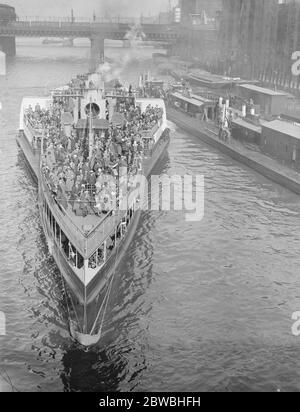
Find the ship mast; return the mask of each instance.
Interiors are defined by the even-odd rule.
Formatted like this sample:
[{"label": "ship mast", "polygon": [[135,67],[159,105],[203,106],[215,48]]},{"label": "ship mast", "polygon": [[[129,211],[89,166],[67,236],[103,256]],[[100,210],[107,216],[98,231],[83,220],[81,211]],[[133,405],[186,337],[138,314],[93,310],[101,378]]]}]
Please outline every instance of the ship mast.
[{"label": "ship mast", "polygon": [[90,98],[90,103],[89,120],[89,159],[91,159],[93,152],[94,139],[94,135],[92,127],[92,98]]}]

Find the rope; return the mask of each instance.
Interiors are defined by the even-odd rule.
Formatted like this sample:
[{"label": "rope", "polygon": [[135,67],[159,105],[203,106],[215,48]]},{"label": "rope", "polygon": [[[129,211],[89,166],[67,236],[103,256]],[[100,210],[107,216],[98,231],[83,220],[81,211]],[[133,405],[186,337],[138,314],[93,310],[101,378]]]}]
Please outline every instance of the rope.
[{"label": "rope", "polygon": [[[58,262],[58,266],[57,264],[59,270],[60,276],[63,286],[64,293],[66,298],[67,309],[68,311],[69,321],[70,323],[71,318],[71,314],[68,302],[68,296],[65,285],[63,276],[62,273],[61,266]],[[78,325],[79,325],[77,313],[75,308],[71,297],[70,297],[72,305],[74,310]]]},{"label": "rope", "polygon": [[[59,267],[59,270],[61,278],[63,285],[64,292],[66,297],[66,301],[67,307],[69,318],[69,324],[72,319],[71,317],[71,313],[68,302],[68,298],[69,296],[66,290],[66,289],[63,276],[62,274],[61,267]],[[72,299],[72,297],[70,297],[71,301],[74,311],[77,321],[77,325],[79,325],[80,324],[78,318],[77,312],[74,306]],[[61,266],[60,264],[59,266]]]}]

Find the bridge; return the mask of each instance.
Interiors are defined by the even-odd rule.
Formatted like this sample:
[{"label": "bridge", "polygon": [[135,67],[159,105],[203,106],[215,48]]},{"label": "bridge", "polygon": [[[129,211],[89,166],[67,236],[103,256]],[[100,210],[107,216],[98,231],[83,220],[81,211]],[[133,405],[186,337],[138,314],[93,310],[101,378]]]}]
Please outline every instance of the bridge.
[{"label": "bridge", "polygon": [[[18,19],[15,21],[0,20],[0,39],[8,38],[13,39],[17,37],[38,37],[81,38],[88,38],[91,42],[91,69],[95,69],[104,56],[104,43],[105,39],[118,40],[125,40],[134,37],[147,41],[173,43],[178,39],[179,33],[176,26],[172,25],[156,24],[139,24],[138,26],[132,21],[123,21],[119,20],[115,21],[110,20],[92,21],[74,21],[58,19]],[[11,54],[16,53],[13,49]]]}]

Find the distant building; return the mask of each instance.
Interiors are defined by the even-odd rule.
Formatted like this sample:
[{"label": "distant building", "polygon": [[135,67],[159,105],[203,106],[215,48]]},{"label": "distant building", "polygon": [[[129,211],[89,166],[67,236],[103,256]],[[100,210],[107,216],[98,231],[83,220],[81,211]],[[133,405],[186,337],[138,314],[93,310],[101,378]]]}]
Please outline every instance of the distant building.
[{"label": "distant building", "polygon": [[261,148],[263,152],[274,157],[283,162],[287,165],[296,167],[298,170],[300,167],[300,126],[280,120],[275,120],[271,122],[264,123],[262,127]]},{"label": "distant building", "polygon": [[209,20],[211,19],[215,19],[217,15],[222,9],[222,0],[181,0],[180,3],[182,18],[183,22],[189,20],[192,15],[201,15],[205,14]]},{"label": "distant building", "polygon": [[2,76],[6,75],[6,57],[5,52],[4,54],[1,50],[0,52],[0,76]]},{"label": "distant building", "polygon": [[288,101],[288,97],[286,93],[281,92],[277,92],[273,90],[261,87],[251,84],[239,85],[238,90],[239,96],[246,101],[252,100],[255,106],[259,107],[259,111],[262,116],[277,116],[282,114],[286,106]]},{"label": "distant building", "polygon": [[220,54],[224,73],[231,75],[256,78],[270,85],[276,85],[280,88],[294,89],[299,87],[300,76],[296,77],[291,74],[292,61],[291,57],[293,52],[300,49],[300,0],[223,0],[223,8],[220,32]]},{"label": "distant building", "polygon": [[[15,38],[11,36],[0,36],[0,50],[9,56],[14,56],[16,52],[16,49]],[[16,15],[14,7],[9,6],[4,4],[0,4],[0,24],[2,25],[6,25],[10,22],[15,21],[17,16]]]}]

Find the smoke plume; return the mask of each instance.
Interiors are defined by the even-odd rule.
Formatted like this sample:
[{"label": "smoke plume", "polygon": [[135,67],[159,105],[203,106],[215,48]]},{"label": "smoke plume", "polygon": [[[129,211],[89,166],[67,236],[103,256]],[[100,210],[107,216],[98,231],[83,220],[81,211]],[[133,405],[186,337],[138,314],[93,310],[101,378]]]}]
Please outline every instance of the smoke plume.
[{"label": "smoke plume", "polygon": [[166,11],[169,5],[169,0],[145,0],[51,0],[5,0],[3,2],[16,8],[16,11],[19,16],[52,16],[67,17],[71,15],[71,9],[73,9],[75,17],[87,17],[92,18],[94,11],[98,18],[104,17],[105,14],[114,17],[120,16],[129,17],[138,17],[142,14],[145,16],[158,14],[161,11]]}]

